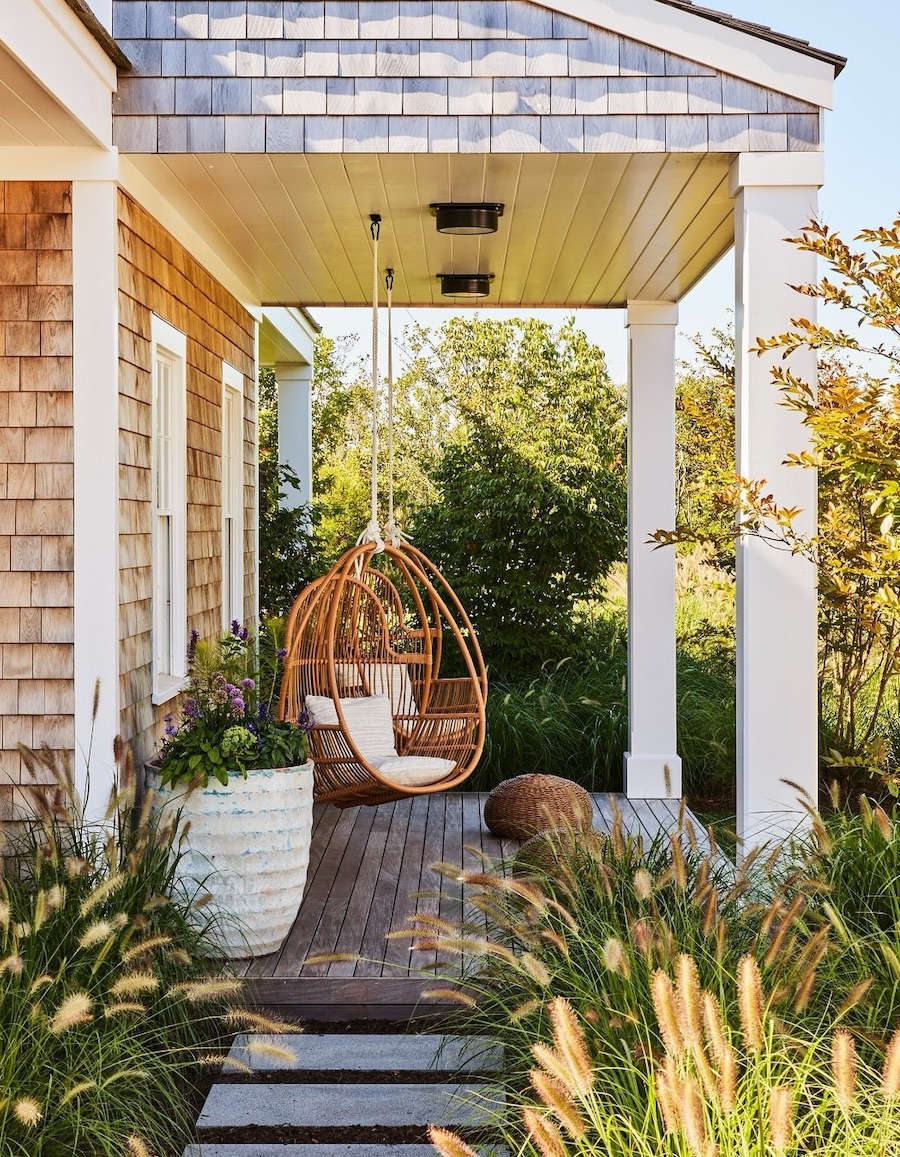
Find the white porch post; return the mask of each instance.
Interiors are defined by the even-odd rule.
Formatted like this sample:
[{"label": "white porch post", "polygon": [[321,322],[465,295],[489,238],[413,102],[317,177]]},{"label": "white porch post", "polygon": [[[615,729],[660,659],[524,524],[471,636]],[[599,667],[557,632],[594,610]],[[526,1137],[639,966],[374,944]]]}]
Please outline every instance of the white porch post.
[{"label": "white porch post", "polygon": [[[75,756],[76,786],[84,800],[89,769],[90,790],[85,813],[94,820],[104,816],[113,779],[113,739],[119,732],[119,655],[118,468],[119,464],[117,184],[112,181],[74,181],[72,194],[73,252],[74,566],[74,626]],[[93,725],[91,718],[96,680],[100,681],[98,712]]]},{"label": "white porch post", "polygon": [[675,342],[678,308],[670,302],[628,302],[627,317],[629,349],[628,430],[628,668],[629,748],[625,756],[625,788],[628,798],[660,798],[681,796],[681,761],[677,754],[676,729],[675,572],[675,552],[671,549],[655,550],[646,543],[653,531],[675,525]]},{"label": "white porch post", "polygon": [[[737,792],[738,834],[746,849],[759,840],[781,839],[803,820],[796,788],[783,782],[789,779],[816,799],[818,771],[817,734],[817,607],[815,570],[809,561],[751,538],[737,545]],[[771,367],[782,358],[780,352],[760,357],[747,351],[758,339],[787,331],[793,317],[816,318],[816,302],[797,294],[790,286],[816,280],[816,258],[787,243],[815,213],[823,163],[821,154],[761,154],[740,156],[732,169],[732,194],[735,199],[736,269],[736,370],[737,472],[746,478],[765,479],[778,504],[802,508],[798,528],[810,533],[816,525],[816,476],[812,470],[783,466],[788,451],[801,452],[809,441],[798,414],[781,406],[779,392],[771,379]],[[800,350],[789,359],[792,371],[808,382],[816,380],[815,353]]]},{"label": "white porch post", "polygon": [[289,507],[311,504],[313,496],[312,477],[312,436],[311,389],[313,377],[313,366],[308,364],[276,363],[274,369],[278,392],[278,447],[279,461],[288,465],[294,470],[300,481],[299,493],[292,488],[287,491],[284,504]]}]

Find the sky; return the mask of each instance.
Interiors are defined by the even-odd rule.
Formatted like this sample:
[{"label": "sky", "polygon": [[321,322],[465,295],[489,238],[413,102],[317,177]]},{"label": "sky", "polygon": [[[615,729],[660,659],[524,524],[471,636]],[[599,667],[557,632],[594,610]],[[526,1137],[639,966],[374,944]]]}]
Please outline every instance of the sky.
[{"label": "sky", "polygon": [[[810,41],[815,46],[848,57],[848,64],[835,83],[834,110],[828,114],[826,125],[826,184],[820,194],[820,216],[848,240],[863,228],[890,224],[900,213],[900,121],[894,109],[900,38],[900,0],[701,0],[706,6],[719,8],[737,16]],[[690,335],[727,324],[734,297],[732,255],[728,255],[680,304],[679,357],[690,357]],[[619,382],[625,379],[626,351],[623,310],[579,310],[575,320],[606,353],[611,375]],[[314,314],[329,337],[350,333],[367,335],[371,323],[368,311],[355,309],[315,309]],[[395,349],[402,369],[402,342],[397,336],[411,320],[437,326],[456,310],[408,310],[404,308],[395,313]],[[560,311],[478,311],[479,316],[537,315],[559,324]]]}]

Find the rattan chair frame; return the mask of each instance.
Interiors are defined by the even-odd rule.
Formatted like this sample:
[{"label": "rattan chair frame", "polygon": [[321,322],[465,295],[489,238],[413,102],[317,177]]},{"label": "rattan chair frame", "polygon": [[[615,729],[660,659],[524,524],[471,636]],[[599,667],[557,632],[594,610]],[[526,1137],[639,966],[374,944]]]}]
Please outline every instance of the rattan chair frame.
[{"label": "rattan chair frame", "polygon": [[[455,593],[434,565],[411,544],[404,542],[377,551],[373,543],[357,545],[344,553],[327,574],[309,584],[296,598],[286,623],[286,655],[279,704],[280,718],[297,720],[308,695],[326,695],[333,700],[337,724],[314,726],[309,739],[315,771],[315,799],[342,807],[377,803],[454,788],[472,773],[482,752],[485,738],[486,666],[471,622]],[[379,693],[389,694],[397,754],[434,756],[452,760],[454,767],[438,782],[417,787],[396,784],[376,770],[360,752],[348,730],[340,700]],[[453,656],[462,675],[442,676]]]}]

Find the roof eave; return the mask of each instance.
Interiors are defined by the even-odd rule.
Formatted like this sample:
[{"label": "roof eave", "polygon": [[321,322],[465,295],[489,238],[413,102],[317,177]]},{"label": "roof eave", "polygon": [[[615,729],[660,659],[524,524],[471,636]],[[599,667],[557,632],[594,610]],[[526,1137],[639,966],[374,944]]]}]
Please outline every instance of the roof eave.
[{"label": "roof eave", "polygon": [[76,15],[94,39],[101,47],[120,71],[131,71],[133,66],[131,62],[112,36],[84,0],[63,0],[66,4]]},{"label": "roof eave", "polygon": [[831,108],[834,80],[845,62],[844,58],[812,48],[804,41],[784,36],[764,27],[739,21],[722,13],[697,7],[688,0],[540,0],[544,6],[610,32],[789,96],[820,108]]}]

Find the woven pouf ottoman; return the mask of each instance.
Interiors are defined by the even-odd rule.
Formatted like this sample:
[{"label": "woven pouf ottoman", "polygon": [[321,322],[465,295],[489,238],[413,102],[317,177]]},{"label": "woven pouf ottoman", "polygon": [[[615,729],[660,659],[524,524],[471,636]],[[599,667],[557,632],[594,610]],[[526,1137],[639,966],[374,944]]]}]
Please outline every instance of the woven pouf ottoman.
[{"label": "woven pouf ottoman", "polygon": [[565,829],[549,829],[538,833],[523,843],[514,856],[512,867],[513,876],[535,879],[567,880],[573,883],[573,875],[581,877],[602,854],[607,837],[604,832]]},{"label": "woven pouf ottoman", "polygon": [[593,810],[591,798],[587,791],[578,784],[557,776],[542,774],[524,774],[505,781],[491,791],[484,806],[484,822],[494,835],[504,839],[526,840],[540,832],[553,829],[568,828],[575,831],[588,831],[592,825]]}]

